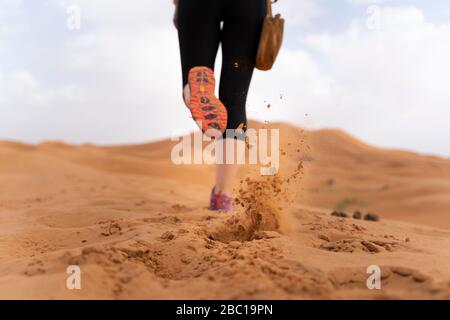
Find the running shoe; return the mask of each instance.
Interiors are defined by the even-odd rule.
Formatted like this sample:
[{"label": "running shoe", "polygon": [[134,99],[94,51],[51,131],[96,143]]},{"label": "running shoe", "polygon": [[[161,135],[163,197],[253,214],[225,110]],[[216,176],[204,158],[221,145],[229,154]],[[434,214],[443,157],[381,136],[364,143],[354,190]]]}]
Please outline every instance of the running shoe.
[{"label": "running shoe", "polygon": [[224,193],[217,193],[217,195],[214,188],[211,193],[209,210],[213,211],[230,212],[234,210],[234,199],[230,197]]},{"label": "running shoe", "polygon": [[215,96],[215,82],[214,71],[207,67],[195,67],[190,70],[188,79],[191,97],[189,104],[189,108],[194,119],[204,133],[211,137],[217,137],[223,134],[226,130],[228,114],[226,109],[222,102]]}]

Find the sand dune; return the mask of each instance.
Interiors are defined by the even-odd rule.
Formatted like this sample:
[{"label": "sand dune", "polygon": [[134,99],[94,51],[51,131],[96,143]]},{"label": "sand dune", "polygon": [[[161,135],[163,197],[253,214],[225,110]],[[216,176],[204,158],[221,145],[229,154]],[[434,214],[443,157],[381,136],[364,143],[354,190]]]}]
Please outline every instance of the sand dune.
[{"label": "sand dune", "polygon": [[[283,152],[280,178],[262,178],[250,166],[241,174],[242,186],[237,186],[236,194],[243,204],[236,213],[229,215],[206,211],[207,198],[213,183],[214,168],[206,166],[174,166],[169,157],[173,143],[168,141],[141,145],[102,147],[92,145],[76,146],[60,143],[46,143],[34,146],[10,142],[0,142],[0,298],[61,299],[95,298],[106,299],[242,299],[273,298],[277,299],[414,298],[450,299],[450,160],[369,146],[338,130],[305,131],[287,124],[271,124],[281,130]],[[330,217],[332,209],[377,213],[381,218],[380,222]],[[66,286],[68,265],[80,265],[82,272],[82,290],[68,290]],[[376,264],[382,269],[382,290],[368,290],[366,268]],[[286,181],[299,167],[303,163],[302,176]]]}]

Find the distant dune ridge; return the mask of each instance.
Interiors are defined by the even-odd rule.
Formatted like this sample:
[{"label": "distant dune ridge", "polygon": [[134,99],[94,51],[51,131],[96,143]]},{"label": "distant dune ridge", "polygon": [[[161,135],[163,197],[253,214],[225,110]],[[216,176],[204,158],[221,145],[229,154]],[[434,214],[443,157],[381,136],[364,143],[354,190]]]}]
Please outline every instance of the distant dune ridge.
[{"label": "distant dune ridge", "polygon": [[[407,152],[372,147],[338,130],[305,131],[292,125],[275,123],[267,126],[280,129],[282,151],[280,176],[262,178],[253,165],[242,171],[236,192],[238,210],[232,214],[220,214],[208,211],[206,207],[214,176],[214,167],[204,165],[176,166],[170,162],[170,151],[175,143],[168,140],[149,144],[109,147],[89,145],[77,146],[57,142],[32,145],[0,141],[0,298],[53,299],[99,298],[104,299],[241,299],[276,298],[302,299],[417,298],[450,299],[450,160]],[[379,222],[331,217],[332,210],[345,211],[351,216],[355,210],[374,213],[382,217]],[[369,290],[366,285],[367,269],[371,264],[381,267],[382,290]],[[82,269],[81,290],[68,290],[66,268],[76,264]],[[264,124],[252,122],[250,127],[259,128]]]}]

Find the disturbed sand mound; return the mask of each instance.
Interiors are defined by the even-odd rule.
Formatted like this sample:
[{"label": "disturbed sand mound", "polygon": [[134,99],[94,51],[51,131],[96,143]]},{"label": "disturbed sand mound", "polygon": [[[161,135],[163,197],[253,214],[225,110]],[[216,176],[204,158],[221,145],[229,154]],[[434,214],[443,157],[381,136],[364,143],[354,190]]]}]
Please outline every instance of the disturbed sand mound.
[{"label": "disturbed sand mound", "polygon": [[284,178],[279,174],[278,175],[255,178],[247,178],[241,180],[236,199],[235,200],[236,213],[229,215],[231,216],[221,223],[208,226],[208,231],[210,239],[228,242],[235,240],[238,241],[249,241],[263,237],[267,231],[279,231],[282,224],[286,219],[283,213],[294,201],[291,190],[292,186],[291,183],[298,183],[303,175],[303,163],[300,161],[295,169],[288,177]]},{"label": "disturbed sand mound", "polygon": [[283,208],[281,207],[282,201],[282,180],[277,175],[263,179],[255,180],[248,178],[242,181],[239,191],[239,194],[235,201],[237,207],[236,212],[224,221],[214,225],[208,226],[209,238],[227,243],[231,241],[250,241],[259,238],[262,231],[277,231],[280,227],[280,221]]},{"label": "disturbed sand mound", "polygon": [[[442,213],[450,209],[448,182],[450,164],[448,160],[374,148],[355,141],[336,131],[306,132],[291,126],[282,126],[282,172],[278,176],[263,178],[249,169],[236,190],[238,211],[230,216],[206,211],[206,200],[213,180],[214,168],[202,166],[176,167],[169,162],[170,143],[104,148],[89,145],[76,146],[54,143],[32,146],[6,142],[0,144],[0,298],[99,298],[109,299],[148,298],[153,299],[176,298],[199,299],[314,298],[427,298],[450,299],[450,232],[450,218]],[[330,212],[337,207],[341,210],[375,211],[382,220],[377,222],[331,217]],[[79,265],[82,271],[82,291],[66,289],[68,265]],[[377,264],[382,270],[382,290],[367,290],[367,268]],[[284,131],[291,139],[283,139]],[[424,223],[411,225],[408,221]]]}]

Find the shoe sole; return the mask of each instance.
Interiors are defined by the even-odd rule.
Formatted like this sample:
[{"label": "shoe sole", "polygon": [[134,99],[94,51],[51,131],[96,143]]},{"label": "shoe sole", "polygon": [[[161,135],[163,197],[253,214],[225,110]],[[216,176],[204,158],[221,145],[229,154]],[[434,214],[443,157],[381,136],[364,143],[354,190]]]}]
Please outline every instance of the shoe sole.
[{"label": "shoe sole", "polygon": [[204,133],[211,137],[217,137],[223,134],[226,130],[228,114],[226,109],[222,102],[215,96],[215,79],[213,70],[207,67],[195,67],[190,70],[188,79],[191,97],[189,107],[194,120]]}]

